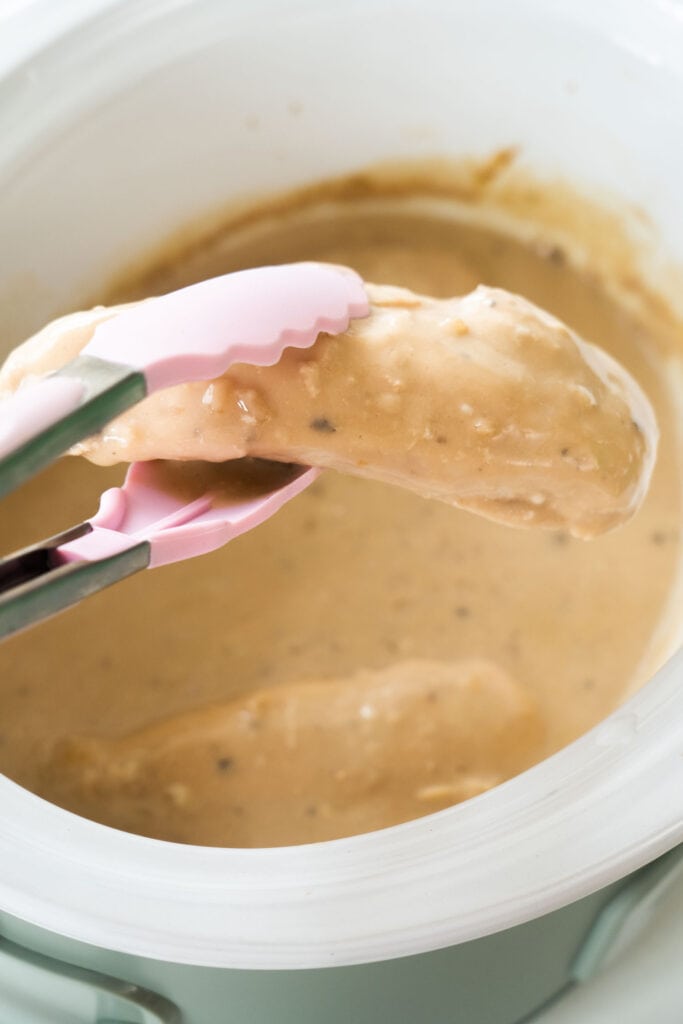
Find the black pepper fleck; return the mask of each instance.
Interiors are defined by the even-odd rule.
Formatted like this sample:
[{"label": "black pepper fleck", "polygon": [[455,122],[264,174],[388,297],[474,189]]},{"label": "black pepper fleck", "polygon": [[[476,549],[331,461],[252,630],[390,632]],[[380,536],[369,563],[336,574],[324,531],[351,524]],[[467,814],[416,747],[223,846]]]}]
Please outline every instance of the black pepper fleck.
[{"label": "black pepper fleck", "polygon": [[545,254],[545,258],[554,265],[559,266],[563,266],[566,261],[566,255],[563,249],[556,245],[552,245],[547,250]]},{"label": "black pepper fleck", "polygon": [[332,424],[330,420],[325,417],[316,417],[310,422],[309,426],[313,430],[324,433],[332,433],[336,432],[336,427]]},{"label": "black pepper fleck", "polygon": [[562,457],[566,457],[569,455],[570,449],[567,447],[565,447],[561,449],[560,453]]},{"label": "black pepper fleck", "polygon": [[442,445],[447,444],[448,438],[443,435],[439,434],[441,435],[437,435],[435,439],[436,443]]},{"label": "black pepper fleck", "polygon": [[227,772],[231,770],[234,766],[234,759],[226,756],[218,758],[216,762],[216,768],[221,772]]},{"label": "black pepper fleck", "polygon": [[651,538],[650,538],[652,543],[659,546],[667,543],[667,535],[665,531],[659,530],[652,531]]},{"label": "black pepper fleck", "polygon": [[305,809],[305,813],[307,817],[317,817],[317,807],[314,805],[310,805]]},{"label": "black pepper fleck", "polygon": [[469,617],[471,613],[471,609],[466,606],[458,606],[455,610],[456,616],[461,619]]}]

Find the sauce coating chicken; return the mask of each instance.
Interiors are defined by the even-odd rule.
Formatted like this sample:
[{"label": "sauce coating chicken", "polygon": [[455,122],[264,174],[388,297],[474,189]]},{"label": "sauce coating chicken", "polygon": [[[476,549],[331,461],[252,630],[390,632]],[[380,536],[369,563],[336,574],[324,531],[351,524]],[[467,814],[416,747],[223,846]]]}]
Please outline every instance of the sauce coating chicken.
[{"label": "sauce coating chicken", "polygon": [[[311,350],[288,349],[274,367],[237,364],[215,381],[185,384],[156,393],[73,450],[100,464],[151,459],[223,461],[249,456],[326,467],[395,484],[513,526],[563,527],[578,537],[592,537],[624,522],[638,508],[649,483],[657,446],[657,428],[652,408],[638,385],[617,362],[529,301],[503,290],[481,286],[461,298],[437,300],[394,287],[367,284],[372,312],[340,335],[320,335]],[[115,314],[121,307],[76,314],[53,323],[13,353],[0,373],[0,392],[14,390],[25,377],[60,367],[85,346],[98,322]]]},{"label": "sauce coating chicken", "polygon": [[494,663],[478,659],[449,663],[414,658],[376,670],[362,670],[346,678],[295,683],[261,690],[230,701],[175,716],[118,739],[72,738],[58,745],[46,769],[42,794],[84,815],[132,832],[207,845],[260,846],[326,840],[390,825],[435,811],[481,793],[527,767],[543,732],[535,700]]}]

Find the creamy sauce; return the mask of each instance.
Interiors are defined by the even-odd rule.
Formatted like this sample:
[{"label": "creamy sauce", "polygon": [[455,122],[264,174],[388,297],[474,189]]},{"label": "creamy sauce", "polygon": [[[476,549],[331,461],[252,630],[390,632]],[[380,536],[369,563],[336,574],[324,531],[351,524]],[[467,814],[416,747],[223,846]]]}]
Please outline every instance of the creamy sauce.
[{"label": "creamy sauce", "polygon": [[[631,523],[588,544],[565,534],[514,531],[389,486],[328,473],[270,522],[212,556],[139,576],[0,648],[0,765],[7,774],[59,803],[121,827],[180,841],[254,845],[320,839],[368,829],[437,809],[498,782],[577,737],[612,709],[629,686],[644,682],[658,662],[654,639],[674,584],[679,554],[680,480],[672,406],[660,353],[672,339],[617,305],[589,275],[571,269],[560,250],[537,251],[494,233],[424,215],[336,212],[328,205],[317,218],[303,211],[226,235],[119,299],[160,291],[246,265],[311,258],[349,264],[367,278],[443,297],[469,291],[481,282],[524,294],[615,355],[636,377],[655,407],[663,440],[649,495]],[[122,475],[68,459],[2,504],[2,541],[9,549],[94,512],[98,491]],[[276,709],[250,748],[235,726],[254,692]],[[451,747],[427,701],[436,674],[458,716]],[[328,770],[349,770],[350,751],[361,753],[367,780],[380,778],[371,798]],[[469,698],[467,662],[484,659],[486,680],[476,700]],[[360,718],[359,687],[383,694],[380,716]],[[273,787],[274,766],[286,748],[291,759],[282,786]],[[308,724],[287,749],[287,729],[306,712]],[[431,732],[432,765],[426,766],[422,730]],[[290,817],[274,812],[268,795],[275,793]],[[258,776],[257,757],[271,767]],[[357,744],[359,723],[368,746]]]}]

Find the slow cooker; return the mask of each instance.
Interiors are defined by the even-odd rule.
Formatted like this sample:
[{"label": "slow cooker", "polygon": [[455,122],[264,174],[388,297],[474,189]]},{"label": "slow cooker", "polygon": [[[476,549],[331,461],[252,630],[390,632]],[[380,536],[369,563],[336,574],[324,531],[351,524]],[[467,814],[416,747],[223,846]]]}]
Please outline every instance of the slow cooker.
[{"label": "slow cooker", "polygon": [[[677,0],[516,0],[450,0],[350,0],[342,5],[320,0],[71,0],[14,2],[0,4],[0,301],[7,348],[65,308],[76,308],[133,258],[232,200],[282,190],[393,158],[477,156],[515,145],[525,166],[542,178],[560,177],[603,203],[617,202],[642,242],[642,274],[682,310],[674,264],[683,261],[683,145],[683,5]],[[0,777],[0,1001],[7,1020],[213,1024],[309,1021],[504,1024],[521,1021],[600,970],[680,864],[683,835],[683,655],[678,651],[648,684],[590,733],[534,768],[474,800],[394,828],[337,841],[290,848],[220,849],[175,845],[127,834],[76,817]]]}]

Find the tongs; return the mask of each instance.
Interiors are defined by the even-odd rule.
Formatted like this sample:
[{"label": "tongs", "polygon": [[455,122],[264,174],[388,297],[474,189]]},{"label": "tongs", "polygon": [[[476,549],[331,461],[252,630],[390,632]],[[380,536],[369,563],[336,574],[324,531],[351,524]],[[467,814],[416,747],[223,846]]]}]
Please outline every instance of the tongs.
[{"label": "tongs", "polygon": [[[0,403],[0,497],[7,494],[82,439],[102,429],[110,420],[157,390],[192,381],[212,380],[237,362],[266,366],[277,363],[285,347],[310,348],[320,332],[335,334],[347,329],[351,319],[368,315],[368,301],[360,278],[350,270],[322,264],[302,263],[243,271],[214,278],[129,308],[99,324],[79,356],[54,373],[25,382],[15,394]],[[0,559],[0,639],[33,624],[138,571],[209,552],[266,520],[314,480],[319,471],[301,466],[286,467],[279,476],[252,474],[251,486],[230,500],[213,490],[189,495],[169,487],[163,463],[132,463],[123,485],[104,491],[95,517],[40,543]]]}]

